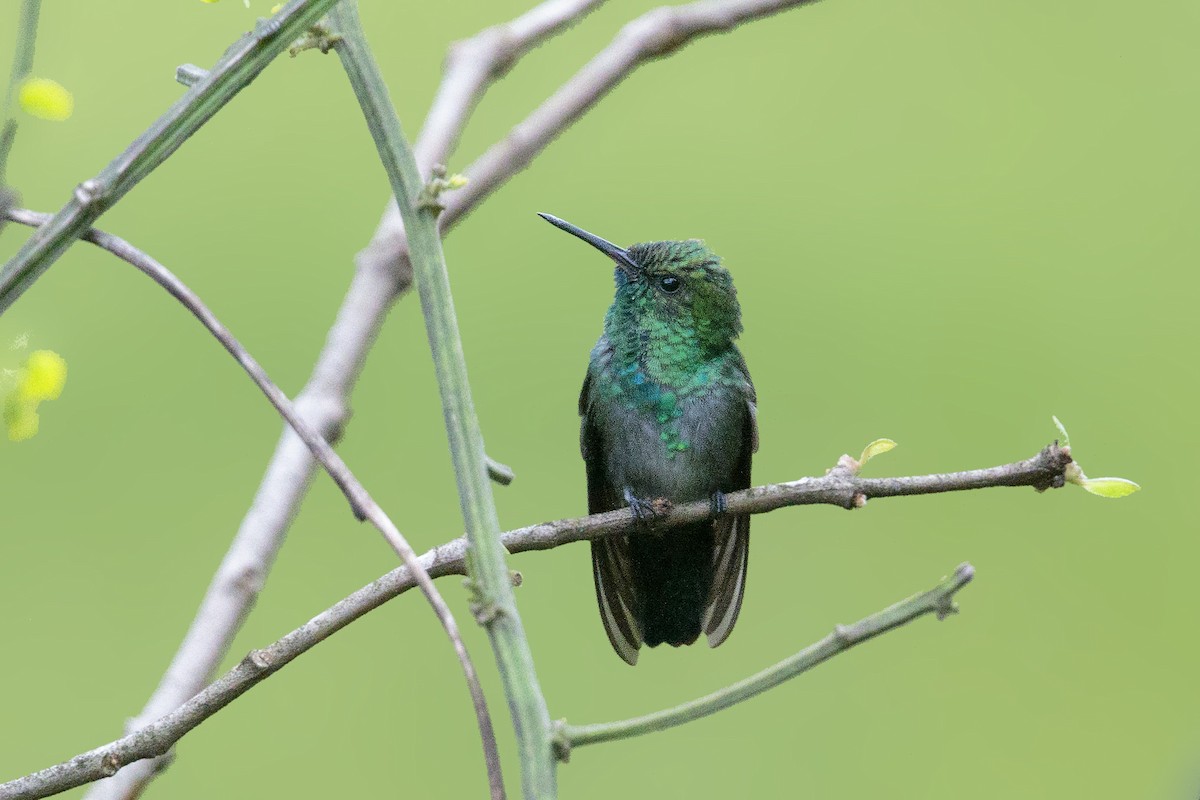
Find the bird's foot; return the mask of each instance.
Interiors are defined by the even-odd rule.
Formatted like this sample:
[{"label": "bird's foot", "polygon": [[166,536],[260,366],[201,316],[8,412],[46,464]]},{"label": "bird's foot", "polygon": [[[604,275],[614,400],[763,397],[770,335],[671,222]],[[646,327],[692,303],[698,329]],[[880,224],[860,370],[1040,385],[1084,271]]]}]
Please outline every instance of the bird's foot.
[{"label": "bird's foot", "polygon": [[711,512],[714,517],[719,517],[727,513],[728,509],[728,503],[725,494],[718,489],[710,496],[710,506]]},{"label": "bird's foot", "polygon": [[662,499],[645,499],[637,497],[629,487],[624,490],[624,498],[638,524],[647,527],[652,526],[659,515],[669,509],[669,502]]}]

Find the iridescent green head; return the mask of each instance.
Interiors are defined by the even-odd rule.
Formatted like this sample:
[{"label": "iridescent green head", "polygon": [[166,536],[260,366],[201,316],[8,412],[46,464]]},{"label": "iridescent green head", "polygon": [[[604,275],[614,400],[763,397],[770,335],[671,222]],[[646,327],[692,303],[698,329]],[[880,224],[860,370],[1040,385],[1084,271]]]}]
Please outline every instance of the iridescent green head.
[{"label": "iridescent green head", "polygon": [[615,263],[616,294],[608,322],[630,332],[667,327],[688,335],[704,350],[719,350],[727,346],[741,331],[740,310],[731,276],[721,263],[721,259],[699,240],[648,242],[622,248],[549,214],[539,214],[548,222],[586,241],[610,257]]}]

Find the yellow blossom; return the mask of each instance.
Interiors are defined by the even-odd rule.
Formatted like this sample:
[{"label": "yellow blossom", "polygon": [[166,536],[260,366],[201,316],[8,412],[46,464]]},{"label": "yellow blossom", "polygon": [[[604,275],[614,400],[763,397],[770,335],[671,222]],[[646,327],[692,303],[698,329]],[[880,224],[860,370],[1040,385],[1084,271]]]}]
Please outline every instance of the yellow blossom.
[{"label": "yellow blossom", "polygon": [[39,415],[27,404],[15,403],[11,397],[5,404],[3,416],[8,432],[9,440],[16,442],[28,440],[38,433],[39,425]]},{"label": "yellow blossom", "polygon": [[65,382],[67,369],[65,360],[56,352],[47,350],[33,351],[27,359],[22,382],[19,386],[29,398],[39,401],[57,399],[61,394]]},{"label": "yellow blossom", "polygon": [[37,434],[39,427],[38,407],[42,401],[57,399],[61,394],[65,382],[67,369],[65,360],[57,353],[47,350],[38,350],[30,354],[22,368],[17,370],[15,383],[4,399],[3,418],[11,441],[27,440]]},{"label": "yellow blossom", "polygon": [[53,121],[64,121],[72,115],[74,102],[72,94],[60,84],[53,80],[44,78],[30,78],[22,83],[18,95],[18,102],[27,113],[38,118]]}]

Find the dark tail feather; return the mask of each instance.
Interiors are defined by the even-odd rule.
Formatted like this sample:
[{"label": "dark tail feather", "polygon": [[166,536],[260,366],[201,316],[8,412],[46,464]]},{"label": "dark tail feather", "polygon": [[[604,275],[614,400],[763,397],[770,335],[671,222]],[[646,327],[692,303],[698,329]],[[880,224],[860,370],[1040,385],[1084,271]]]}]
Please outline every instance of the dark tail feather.
[{"label": "dark tail feather", "polygon": [[660,535],[633,535],[629,540],[634,583],[639,601],[640,626],[644,643],[649,646],[666,643],[676,646],[692,644],[702,631],[702,619],[713,579],[714,530],[710,520],[693,525],[677,528]]}]

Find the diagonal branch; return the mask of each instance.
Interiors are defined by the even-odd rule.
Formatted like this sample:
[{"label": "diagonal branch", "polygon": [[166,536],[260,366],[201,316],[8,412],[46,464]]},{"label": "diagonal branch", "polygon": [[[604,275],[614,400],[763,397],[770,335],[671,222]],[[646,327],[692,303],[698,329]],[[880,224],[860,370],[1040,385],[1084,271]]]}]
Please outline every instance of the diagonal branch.
[{"label": "diagonal branch", "polygon": [[5,186],[8,158],[16,136],[17,124],[15,109],[19,87],[23,80],[31,74],[40,9],[40,0],[23,0],[17,26],[12,67],[9,76],[9,80],[0,114],[0,190]]},{"label": "diagonal branch", "polygon": [[292,0],[270,20],[260,20],[253,31],[244,35],[229,48],[209,73],[193,87],[98,175],[79,184],[71,200],[31,237],[0,271],[0,315],[26,290],[109,208],[168,158],[193,134],[264,70],[268,64],[332,7],[338,0]]},{"label": "diagonal branch", "polygon": [[[453,152],[473,111],[490,86],[505,75],[524,55],[547,39],[572,25],[601,4],[604,0],[547,0],[526,13],[508,22],[488,28],[470,38],[451,44],[446,58],[442,80],[413,149],[421,175],[428,177],[433,166],[446,163]],[[411,269],[407,259],[407,240],[395,198],[389,198],[380,222],[370,242],[356,258],[359,269],[380,269],[397,274],[396,297],[405,292],[411,281]],[[442,228],[450,227],[443,216]]]},{"label": "diagonal branch", "polygon": [[[414,551],[390,519],[331,446],[299,416],[286,396],[270,379],[262,367],[191,289],[165,267],[121,238],[92,228],[86,231],[83,238],[129,263],[151,278],[187,308],[239,363],[342,491],[358,518],[368,520],[377,528],[414,576],[420,588],[437,615],[453,645],[466,679],[476,714],[492,785],[500,787],[500,798],[503,792],[499,758],[493,728],[477,675],[452,614],[427,572],[420,565]],[[51,216],[13,208],[6,214],[13,221],[35,227],[48,221]]]},{"label": "diagonal branch", "polygon": [[[519,17],[502,24],[490,27],[469,38],[452,44],[446,56],[443,77],[413,149],[422,176],[428,177],[433,166],[445,163],[454,151],[469,118],[491,84],[503,77],[524,55],[542,42],[577,22],[604,0],[547,0]],[[407,260],[407,242],[402,221],[394,198],[389,198],[378,227],[369,244],[358,256],[359,269],[371,267],[394,271],[402,278],[396,295],[407,289],[411,279],[411,270]]]},{"label": "diagonal branch", "polygon": [[472,37],[452,44],[446,58],[443,78],[414,148],[414,154],[425,176],[433,164],[445,163],[448,155],[454,151],[467,121],[490,85],[502,77],[533,47],[577,22],[601,4],[604,0],[548,0],[513,20],[486,29]]},{"label": "diagonal branch", "polygon": [[[156,719],[200,689],[212,674],[253,602],[312,477],[314,465],[302,443],[285,428],[253,502],[226,557],[213,580],[190,629],[163,678],[138,720]],[[412,282],[405,233],[393,199],[370,242],[358,255],[356,273],[308,382],[295,402],[304,417],[331,442],[338,438],[349,417],[349,396],[386,314]],[[551,0],[504,26],[496,40],[511,43],[511,51],[472,43],[450,57],[437,101],[439,118],[465,121],[478,97],[488,87],[477,84],[477,75],[487,75],[490,82],[504,73],[500,68],[571,23],[582,6]],[[540,150],[600,99],[598,93],[587,101],[586,67],[554,96],[584,97],[584,106],[552,112],[550,100],[514,130],[506,142],[520,140]],[[507,164],[496,147],[468,169],[472,183],[452,195],[439,222],[447,230],[528,162]],[[429,122],[414,147],[423,175],[449,152],[460,131],[444,123]],[[605,52],[638,48],[630,33],[638,25],[664,25],[663,8],[629,25]],[[762,2],[739,7],[736,20],[743,23],[799,3]],[[607,78],[619,81],[653,55],[648,52],[624,60],[626,72]],[[680,7],[672,12],[676,17],[705,12],[711,1]],[[146,767],[139,778],[143,784],[154,776]],[[486,59],[481,65],[468,61],[467,57]],[[706,32],[693,26],[690,37]],[[128,770],[119,780],[131,784]],[[132,796],[114,791],[108,798]]]},{"label": "diagonal branch", "polygon": [[[439,187],[448,186],[443,179],[425,184],[359,20],[356,0],[343,0],[329,15],[336,34],[336,50],[364,116],[390,183],[409,238],[411,258],[433,360],[469,549],[468,567],[475,617],[488,634],[514,726],[520,758],[524,796],[530,800],[555,797],[555,765],[550,756],[550,718],[514,596],[485,458],[482,433],[474,406],[437,220],[441,207],[438,201]],[[503,783],[492,782],[493,797],[504,797]]]},{"label": "diagonal branch", "polygon": [[[285,533],[313,477],[314,464],[304,444],[286,427],[251,507],[205,595],[195,619],[155,692],[130,728],[162,717],[201,689],[218,666],[259,591]],[[296,410],[328,441],[336,441],[349,417],[348,397],[387,312],[411,281],[404,230],[392,201],[369,245],[358,255],[355,276],[309,381],[295,401]],[[461,47],[450,59],[436,103],[440,120],[464,120],[489,83],[479,85],[477,75],[487,75],[488,83],[500,77],[506,67],[546,37],[557,33],[594,4],[547,1],[502,28],[503,35],[490,34],[498,44],[496,50],[480,45]],[[470,169],[472,184],[452,198],[440,222],[447,229],[529,161],[506,165],[495,147]],[[740,22],[788,8],[797,2],[714,2],[708,1],[652,12],[626,28],[604,53],[639,45],[628,36],[636,26],[663,25],[663,14],[705,13],[708,6],[729,5]],[[520,140],[541,149],[593,105],[611,85],[569,113],[550,113],[550,100],[514,131],[506,142]],[[129,798],[137,795],[164,765],[164,761],[142,762],[95,788],[89,798]],[[430,120],[415,147],[422,173],[448,154],[461,130]],[[559,99],[570,86],[574,97],[588,94],[586,67],[554,96]],[[236,44],[202,82],[210,87],[236,50]],[[653,53],[626,60],[626,72],[608,78],[618,82]],[[163,119],[197,97],[197,85]],[[153,127],[125,155],[156,137]],[[536,129],[540,119],[561,127]],[[280,34],[280,49],[292,40]],[[292,13],[294,3],[274,20]],[[474,58],[487,59],[483,65],[469,63]],[[697,36],[704,32],[695,28],[688,36]]]},{"label": "diagonal branch", "polygon": [[573,749],[584,745],[629,738],[667,729],[699,719],[755,697],[819,665],[857,645],[932,612],[940,620],[958,611],[952,597],[974,578],[974,568],[968,563],[964,563],[932,589],[909,598],[847,626],[839,625],[825,638],[757,674],[705,696],[672,708],[635,718],[615,722],[576,726],[560,721],[557,727],[556,750],[559,761],[568,761]]},{"label": "diagonal branch", "polygon": [[[129,722],[128,731],[152,722],[183,704],[209,683],[254,603],[313,478],[316,464],[300,438],[286,424],[264,477],[228,551],[214,575],[192,623],[164,675],[140,714]],[[398,272],[388,255],[393,246],[384,233],[358,256],[355,273],[309,379],[294,403],[298,413],[330,443],[338,440],[350,416],[349,397],[389,308],[412,282],[407,260]],[[595,2],[548,0],[515,20],[488,30],[458,47],[450,59],[432,112],[440,121],[427,123],[414,148],[423,175],[449,152],[480,95],[503,74],[500,64],[511,64],[543,40],[566,28]],[[93,787],[88,800],[126,800],[137,796],[166,764],[166,757],[140,763]],[[478,84],[479,75],[487,75],[487,84]],[[396,214],[394,198],[388,204]]]},{"label": "diagonal branch", "polygon": [[[450,198],[440,220],[443,230],[449,229],[528,164],[557,137],[591,109],[642,64],[670,55],[701,36],[730,31],[742,24],[815,2],[817,0],[701,0],[683,5],[659,7],[625,25],[615,39],[527,117],[463,171],[471,183]],[[375,236],[363,255],[391,265],[400,274],[407,273],[404,227],[393,205],[386,209]]]},{"label": "diagonal branch", "polygon": [[658,8],[627,24],[612,42],[525,119],[465,170],[472,183],[448,203],[443,224],[450,225],[469,212],[485,197],[530,163],[550,142],[582,116],[642,64],[667,56],[701,36],[729,31],[741,24],[815,2],[811,0],[700,0],[684,5]]},{"label": "diagonal branch", "polygon": [[[94,749],[58,765],[0,785],[0,800],[25,800],[42,797],[109,776],[132,759],[163,755],[184,735],[278,669],[363,616],[416,585],[408,567],[399,567],[350,595],[270,645],[247,655],[239,664],[183,704],[136,733]],[[764,513],[792,505],[830,504],[851,508],[861,507],[855,497],[890,497],[1006,486],[1024,486],[1042,490],[1064,485],[1066,467],[1072,463],[1068,450],[1053,442],[1031,459],[989,469],[911,477],[862,479],[841,463],[824,476],[756,487],[727,495],[727,513]],[[509,531],[502,536],[504,544],[511,554],[550,549],[570,543],[637,531],[638,522],[627,509],[580,518],[559,520]],[[460,536],[425,553],[418,559],[423,569],[434,578],[465,574],[466,540]],[[656,525],[673,528],[711,516],[710,502],[706,500],[659,509]]]}]

